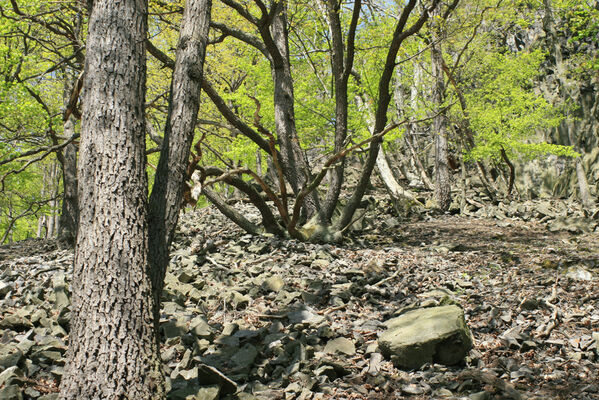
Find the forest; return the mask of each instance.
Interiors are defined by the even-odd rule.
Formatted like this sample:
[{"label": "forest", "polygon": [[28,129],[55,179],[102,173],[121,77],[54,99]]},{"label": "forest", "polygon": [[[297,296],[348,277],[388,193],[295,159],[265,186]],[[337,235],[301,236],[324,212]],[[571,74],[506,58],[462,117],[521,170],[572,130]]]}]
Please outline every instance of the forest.
[{"label": "forest", "polygon": [[599,3],[595,0],[207,0],[166,1],[156,0],[0,0],[0,399],[344,399],[443,398],[496,399],[599,399],[599,313],[599,206]]}]

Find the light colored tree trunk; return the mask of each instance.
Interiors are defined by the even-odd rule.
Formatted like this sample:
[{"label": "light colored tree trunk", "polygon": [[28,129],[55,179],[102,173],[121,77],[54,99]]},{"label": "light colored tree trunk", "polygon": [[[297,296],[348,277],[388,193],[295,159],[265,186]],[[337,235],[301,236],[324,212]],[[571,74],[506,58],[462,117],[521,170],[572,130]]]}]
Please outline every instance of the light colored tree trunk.
[{"label": "light colored tree trunk", "polygon": [[441,19],[439,10],[434,11],[431,19],[432,23],[431,58],[433,81],[433,103],[436,108],[436,114],[433,119],[433,128],[435,147],[435,197],[438,207],[444,211],[448,210],[451,202],[450,181],[448,162],[446,117],[443,108],[445,97],[445,84],[443,68],[443,58],[441,45],[442,35]]},{"label": "light colored tree trunk", "polygon": [[94,0],[90,16],[86,58],[79,171],[80,227],[75,253],[72,289],[72,316],[66,365],[61,384],[60,399],[105,399],[109,400],[132,399],[163,399],[165,395],[157,337],[153,320],[153,300],[147,260],[147,180],[145,168],[145,117],[147,1],[143,0]]}]

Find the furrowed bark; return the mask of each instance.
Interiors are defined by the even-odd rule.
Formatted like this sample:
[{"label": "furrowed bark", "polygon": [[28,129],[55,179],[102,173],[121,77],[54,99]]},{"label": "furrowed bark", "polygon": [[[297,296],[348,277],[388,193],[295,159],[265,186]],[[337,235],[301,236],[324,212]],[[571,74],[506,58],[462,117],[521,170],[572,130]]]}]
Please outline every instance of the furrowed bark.
[{"label": "furrowed bark", "polygon": [[157,338],[152,316],[153,302],[150,279],[147,273],[147,223],[146,219],[147,179],[145,169],[145,120],[146,50],[144,45],[147,32],[147,2],[138,0],[109,1],[95,0],[89,22],[89,31],[85,70],[83,112],[79,170],[80,228],[75,254],[72,288],[72,316],[66,367],[61,384],[61,399],[159,399],[165,396]]},{"label": "furrowed bark", "polygon": [[187,0],[183,15],[173,74],[168,112],[160,158],[157,168],[154,185],[149,201],[149,223],[152,228],[149,235],[149,256],[155,307],[155,316],[159,316],[160,298],[169,261],[169,250],[177,223],[183,195],[183,187],[187,177],[187,169],[199,107],[203,75],[203,65],[205,56],[210,18],[211,0]]}]

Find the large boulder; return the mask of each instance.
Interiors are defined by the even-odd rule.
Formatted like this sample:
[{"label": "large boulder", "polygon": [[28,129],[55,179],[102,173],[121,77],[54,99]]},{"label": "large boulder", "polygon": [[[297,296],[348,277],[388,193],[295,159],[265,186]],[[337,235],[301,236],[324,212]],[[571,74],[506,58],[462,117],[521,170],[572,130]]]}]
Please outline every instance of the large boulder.
[{"label": "large boulder", "polygon": [[459,363],[466,355],[472,347],[472,338],[465,321],[463,310],[459,307],[454,305],[416,309],[401,315],[386,322],[387,330],[379,337],[379,346],[383,354],[391,359],[396,366],[401,368],[416,369],[428,362],[434,362],[446,365],[453,365]]}]

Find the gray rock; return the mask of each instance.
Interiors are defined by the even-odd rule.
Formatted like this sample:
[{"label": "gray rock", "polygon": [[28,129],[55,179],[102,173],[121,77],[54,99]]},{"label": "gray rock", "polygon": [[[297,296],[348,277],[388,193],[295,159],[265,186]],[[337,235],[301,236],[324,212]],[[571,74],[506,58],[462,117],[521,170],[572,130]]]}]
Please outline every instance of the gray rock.
[{"label": "gray rock", "polygon": [[0,329],[7,329],[15,331],[21,331],[29,329],[33,327],[31,321],[23,316],[15,314],[11,314],[4,317],[0,322]]},{"label": "gray rock", "polygon": [[5,368],[9,368],[17,365],[19,361],[23,358],[23,354],[21,350],[15,345],[10,344],[6,345],[0,347],[0,367]]},{"label": "gray rock", "polygon": [[574,280],[583,281],[589,281],[593,280],[594,277],[592,273],[584,268],[580,266],[575,266],[577,267],[572,267],[567,270],[566,273],[566,277],[567,277]]},{"label": "gray rock", "polygon": [[471,400],[487,400],[491,399],[491,393],[490,393],[486,391],[482,391],[480,392],[474,393],[469,396],[468,398]]},{"label": "gray rock", "polygon": [[12,289],[13,287],[11,283],[7,283],[2,281],[0,281],[0,298],[4,298]]},{"label": "gray rock", "polygon": [[194,277],[193,275],[185,271],[182,271],[178,276],[177,278],[179,282],[184,283],[189,283],[193,281]]},{"label": "gray rock", "polygon": [[23,372],[16,366],[11,366],[13,367],[8,368],[1,373],[0,374],[0,387],[2,387],[8,384],[10,384],[13,379],[18,378],[23,376]]},{"label": "gray rock", "polygon": [[210,325],[205,321],[203,317],[197,315],[190,323],[190,331],[197,337],[201,339],[211,340],[214,336],[214,331]]},{"label": "gray rock", "polygon": [[218,385],[220,388],[223,395],[236,393],[238,389],[237,384],[215,368],[205,364],[198,364],[198,379],[201,385]]},{"label": "gray rock", "polygon": [[55,296],[55,301],[54,306],[59,310],[69,306],[70,302],[68,295],[67,289],[66,278],[64,273],[59,273],[54,276],[52,280],[54,294]]},{"label": "gray rock", "polygon": [[317,259],[313,261],[310,266],[312,269],[323,270],[327,269],[331,263],[330,262],[330,261],[322,259]]},{"label": "gray rock", "polygon": [[388,329],[379,337],[379,346],[383,354],[391,359],[396,366],[404,368],[418,368],[428,362],[435,362],[447,365],[454,365],[461,361],[472,347],[472,339],[465,322],[463,310],[455,305],[412,310],[386,322]]},{"label": "gray rock", "polygon": [[254,345],[247,344],[237,352],[231,357],[231,361],[240,369],[249,369],[253,364],[255,360],[258,355],[258,351]]},{"label": "gray rock", "polygon": [[300,305],[296,310],[287,313],[287,316],[291,324],[303,323],[315,326],[323,322],[325,319],[321,316],[312,312],[312,309],[304,305]]},{"label": "gray rock", "polygon": [[272,292],[278,292],[285,286],[285,282],[279,275],[275,275],[268,278],[263,282],[262,287],[264,290]]},{"label": "gray rock", "polygon": [[346,338],[341,337],[328,341],[324,349],[324,353],[332,353],[330,354],[340,353],[351,356],[355,355],[356,351],[354,343],[350,340]]},{"label": "gray rock", "polygon": [[243,295],[237,291],[234,290],[229,293],[228,298],[229,302],[234,308],[239,310],[240,309],[246,308],[249,304],[251,300],[250,296]]},{"label": "gray rock", "polygon": [[5,400],[22,400],[23,398],[20,388],[16,385],[10,385],[0,389],[0,399]]}]

